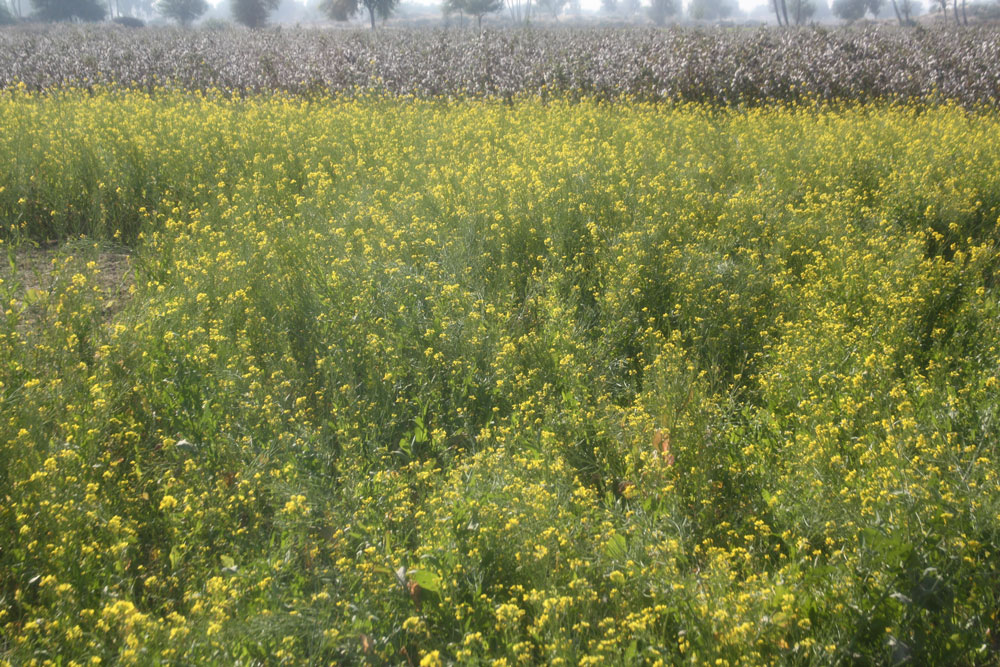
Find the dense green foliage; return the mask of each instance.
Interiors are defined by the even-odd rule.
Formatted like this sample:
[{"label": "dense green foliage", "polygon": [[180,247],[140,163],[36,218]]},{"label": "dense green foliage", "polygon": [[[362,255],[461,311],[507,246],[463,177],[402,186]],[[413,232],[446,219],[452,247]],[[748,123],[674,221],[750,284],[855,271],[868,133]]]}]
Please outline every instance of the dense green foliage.
[{"label": "dense green foliage", "polygon": [[[615,103],[347,100],[104,91],[39,94],[0,94],[0,211],[9,263],[0,282],[0,658],[17,665],[50,659],[151,664],[514,663],[631,664],[639,662],[987,664],[998,660],[1000,549],[1000,385],[1000,147],[998,114],[942,107],[774,107],[753,111]],[[125,244],[132,273],[111,270]]]}]

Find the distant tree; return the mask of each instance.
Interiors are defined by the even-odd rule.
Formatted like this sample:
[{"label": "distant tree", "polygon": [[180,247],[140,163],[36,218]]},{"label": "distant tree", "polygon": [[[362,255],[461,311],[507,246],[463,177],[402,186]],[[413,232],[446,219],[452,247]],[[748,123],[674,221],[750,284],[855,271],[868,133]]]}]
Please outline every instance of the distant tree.
[{"label": "distant tree", "polygon": [[641,0],[621,0],[619,6],[623,14],[627,17],[631,17],[637,14],[641,8]]},{"label": "distant tree", "polygon": [[[974,19],[981,21],[1000,21],[1000,2],[995,1],[991,2],[976,2],[971,5],[969,10]],[[913,10],[913,14],[920,14],[920,7]]]},{"label": "distant tree", "polygon": [[652,0],[647,10],[649,17],[657,25],[663,26],[669,18],[673,16],[677,13],[677,7],[673,0]]},{"label": "distant tree", "polygon": [[384,20],[390,17],[399,4],[400,0],[361,0],[361,4],[368,12],[372,29],[374,29],[376,16]]},{"label": "distant tree", "polygon": [[157,13],[156,6],[156,0],[114,0],[120,15],[131,16],[148,19],[154,18]]},{"label": "distant tree", "polygon": [[0,25],[9,25],[15,23],[15,17],[4,2],[0,2]]},{"label": "distant tree", "polygon": [[827,0],[812,0],[815,6],[815,10],[813,14],[809,19],[812,20],[821,22],[829,20],[834,18],[829,4]]},{"label": "distant tree", "polygon": [[333,20],[338,21],[345,21],[355,14],[367,11],[372,31],[376,26],[376,16],[382,19],[387,19],[397,7],[399,0],[323,0],[320,5],[320,10]]},{"label": "distant tree", "polygon": [[511,19],[515,23],[529,22],[531,13],[531,0],[507,0],[505,4],[508,9]]},{"label": "distant tree", "polygon": [[868,12],[874,18],[878,18],[879,15],[884,6],[884,0],[866,0],[865,5]]},{"label": "distant tree", "polygon": [[157,11],[164,17],[178,22],[183,26],[188,26],[192,23],[207,11],[208,7],[206,0],[158,0],[155,6]]},{"label": "distant tree", "polygon": [[300,24],[307,20],[307,14],[308,10],[306,4],[298,0],[279,0],[278,8],[271,14],[270,19],[276,23],[289,24]]},{"label": "distant tree", "polygon": [[834,0],[832,6],[832,11],[835,16],[849,22],[853,22],[862,18],[868,10],[867,4],[867,0]]},{"label": "distant tree", "polygon": [[536,0],[536,4],[540,10],[544,11],[550,14],[553,18],[557,18],[562,12],[569,0]]},{"label": "distant tree", "polygon": [[449,17],[455,14],[458,14],[461,20],[460,25],[464,27],[464,0],[443,0],[442,5],[442,12],[445,17]]},{"label": "distant tree", "polygon": [[816,7],[813,0],[788,0],[789,10],[794,21],[795,25],[801,25],[808,21],[816,12]]},{"label": "distant tree", "polygon": [[248,27],[253,28],[260,28],[266,25],[270,15],[277,7],[280,0],[231,0],[231,12],[235,21]]},{"label": "distant tree", "polygon": [[772,0],[772,4],[774,9],[778,25],[789,25],[787,6],[785,0]]},{"label": "distant tree", "polygon": [[735,3],[731,0],[691,0],[688,9],[689,14],[691,18],[696,20],[711,21],[723,20],[734,14],[736,9]]},{"label": "distant tree", "polygon": [[898,0],[899,8],[902,15],[907,25],[913,25],[914,23],[913,17],[920,15],[923,11],[923,7],[920,0]]},{"label": "distant tree", "polygon": [[467,14],[476,17],[477,21],[477,26],[481,31],[481,24],[483,16],[487,14],[494,13],[502,10],[504,6],[504,0],[445,0],[444,9],[446,14],[458,13],[463,14]]},{"label": "distant tree", "polygon": [[319,5],[319,10],[332,20],[337,21],[346,21],[357,12],[358,7],[356,2],[349,2],[342,0],[323,0]]},{"label": "distant tree", "polygon": [[466,11],[477,18],[477,25],[480,29],[483,15],[499,12],[504,8],[504,0],[467,0],[466,5]]},{"label": "distant tree", "polygon": [[616,12],[618,8],[617,0],[601,0],[601,8],[605,13],[612,14]]},{"label": "distant tree", "polygon": [[[895,15],[901,27],[902,26],[910,26],[915,24],[913,17],[921,12],[921,8],[919,0],[891,0],[891,4]],[[946,0],[942,0],[942,6],[945,6]]]},{"label": "distant tree", "polygon": [[35,10],[35,17],[44,21],[67,21],[75,19],[83,21],[100,21],[106,16],[106,8],[96,0],[32,0]]},{"label": "distant tree", "polygon": [[900,25],[906,25],[902,16],[900,12],[899,6],[896,0],[890,0],[895,14]]}]

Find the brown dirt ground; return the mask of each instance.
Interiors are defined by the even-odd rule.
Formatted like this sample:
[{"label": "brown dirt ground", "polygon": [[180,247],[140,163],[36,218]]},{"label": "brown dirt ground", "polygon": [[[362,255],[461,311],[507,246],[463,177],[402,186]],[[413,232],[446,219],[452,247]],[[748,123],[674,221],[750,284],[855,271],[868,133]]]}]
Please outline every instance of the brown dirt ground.
[{"label": "brown dirt ground", "polygon": [[[104,317],[107,322],[124,307],[130,297],[130,288],[134,282],[134,271],[131,264],[131,253],[122,248],[102,249],[96,252],[88,248],[80,249],[53,244],[39,247],[22,247],[14,251],[14,261],[17,268],[16,276],[19,283],[13,293],[15,308],[19,308],[27,294],[33,290],[48,292],[53,284],[53,260],[70,255],[76,256],[82,265],[91,260],[97,263],[97,281],[105,300]],[[0,250],[0,281],[9,282],[14,274],[9,263]],[[30,327],[32,323],[38,320],[40,315],[30,305],[25,311],[21,324]],[[0,317],[6,304],[0,303]]]}]

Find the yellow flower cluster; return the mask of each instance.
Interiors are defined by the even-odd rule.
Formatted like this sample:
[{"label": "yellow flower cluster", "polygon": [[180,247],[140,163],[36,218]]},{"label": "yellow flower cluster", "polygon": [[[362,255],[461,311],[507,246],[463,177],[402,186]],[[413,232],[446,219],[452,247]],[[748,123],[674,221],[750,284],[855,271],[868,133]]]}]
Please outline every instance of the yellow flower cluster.
[{"label": "yellow flower cluster", "polygon": [[987,663],[996,659],[1000,517],[998,381],[1000,374],[1000,116],[944,106],[776,107],[742,110],[616,102],[250,98],[206,92],[0,92],[0,203],[7,266],[0,270],[0,520],[7,538],[0,553],[2,658],[14,664],[165,663],[617,664],[843,662]]}]

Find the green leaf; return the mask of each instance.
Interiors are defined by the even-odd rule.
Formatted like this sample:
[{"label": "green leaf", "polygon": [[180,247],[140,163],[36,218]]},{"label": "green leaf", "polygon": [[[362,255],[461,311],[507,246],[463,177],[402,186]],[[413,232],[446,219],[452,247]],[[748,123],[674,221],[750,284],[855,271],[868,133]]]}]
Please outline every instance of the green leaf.
[{"label": "green leaf", "polygon": [[428,438],[427,430],[421,417],[415,417],[415,426],[413,434],[413,439],[415,443],[420,444],[427,442]]},{"label": "green leaf", "polygon": [[423,589],[435,593],[440,593],[440,589],[441,577],[436,573],[429,570],[414,570],[409,573],[409,578],[416,583]]},{"label": "green leaf", "polygon": [[34,288],[30,288],[26,290],[24,297],[24,303],[30,306],[42,301],[46,295],[44,291]]},{"label": "green leaf", "polygon": [[169,553],[169,560],[171,565],[171,569],[175,571],[177,570],[180,564],[183,557],[183,554],[176,544],[171,549]]},{"label": "green leaf", "polygon": [[625,664],[635,664],[638,651],[637,646],[636,640],[633,640],[627,648],[625,653],[624,660]]},{"label": "green leaf", "polygon": [[614,534],[607,542],[604,547],[604,553],[609,559],[614,560],[623,559],[626,553],[627,546],[625,537],[619,534]]}]

